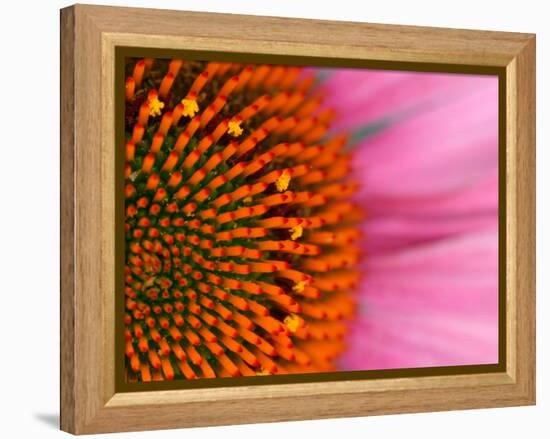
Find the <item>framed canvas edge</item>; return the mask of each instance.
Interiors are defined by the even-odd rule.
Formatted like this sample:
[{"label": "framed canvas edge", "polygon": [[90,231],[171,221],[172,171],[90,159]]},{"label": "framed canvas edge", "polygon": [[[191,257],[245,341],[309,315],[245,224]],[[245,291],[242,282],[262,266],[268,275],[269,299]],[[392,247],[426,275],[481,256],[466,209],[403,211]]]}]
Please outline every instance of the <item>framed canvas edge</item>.
[{"label": "framed canvas edge", "polygon": [[[108,118],[113,89],[111,55],[116,44],[149,40],[148,44],[181,43],[182,39],[172,35],[133,35],[126,31],[124,21],[133,15],[133,9],[77,5],[61,10],[61,429],[75,434],[336,417],[534,404],[535,398],[535,37],[527,34],[513,34],[519,43],[507,51],[497,51],[492,62],[507,69],[507,231],[507,300],[508,368],[506,372],[486,375],[387,379],[324,385],[320,383],[136,393],[114,393],[112,341],[107,332],[115,309],[108,299],[112,267],[105,262],[114,256],[110,247],[109,216],[113,184],[107,148],[114,133]],[[188,37],[209,47],[223,45],[223,41],[202,37]],[[474,39],[494,39],[494,33],[463,31]],[[396,27],[379,25],[376,32],[396,32]],[[261,40],[246,42],[252,50],[263,45]],[[120,33],[113,28],[112,22],[119,13]],[[370,46],[369,51],[384,59],[384,50],[374,51]],[[424,61],[435,54],[417,54]],[[287,42],[281,43],[282,51],[293,46]],[[395,58],[395,53],[386,48],[386,56]],[[92,320],[101,315],[99,326]],[[237,22],[241,16],[229,16]],[[471,59],[480,59],[477,52]],[[318,50],[329,50],[325,45]]]}]

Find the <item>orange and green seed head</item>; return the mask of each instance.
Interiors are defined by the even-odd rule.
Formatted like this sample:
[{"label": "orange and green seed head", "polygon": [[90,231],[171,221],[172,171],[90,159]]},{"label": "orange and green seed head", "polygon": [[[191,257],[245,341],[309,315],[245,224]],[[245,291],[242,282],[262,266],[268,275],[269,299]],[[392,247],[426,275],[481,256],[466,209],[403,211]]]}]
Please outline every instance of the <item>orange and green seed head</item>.
[{"label": "orange and green seed head", "polygon": [[335,371],[335,359],[345,348],[346,321],[354,316],[353,287],[358,283],[360,250],[353,243],[360,237],[356,225],[363,213],[349,200],[358,186],[348,179],[352,157],[345,151],[346,136],[326,137],[334,112],[323,108],[321,94],[315,90],[313,78],[306,75],[297,67],[154,59],[126,60],[125,157],[125,332],[126,380],[143,381]]}]

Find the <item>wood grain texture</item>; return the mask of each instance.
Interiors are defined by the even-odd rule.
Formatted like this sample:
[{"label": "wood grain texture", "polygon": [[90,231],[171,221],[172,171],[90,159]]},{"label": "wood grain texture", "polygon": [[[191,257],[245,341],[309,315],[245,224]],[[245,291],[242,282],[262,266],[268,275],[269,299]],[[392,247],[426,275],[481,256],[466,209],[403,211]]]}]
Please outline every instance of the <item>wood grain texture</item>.
[{"label": "wood grain texture", "polygon": [[[61,302],[61,428],[74,434],[273,421],[533,404],[535,397],[535,121],[534,36],[525,34],[457,30],[308,20],[76,5],[61,11]],[[491,374],[313,383],[134,393],[115,393],[114,382],[114,123],[114,55],[116,46],[150,47],[394,61],[494,66],[506,68],[507,130],[507,224],[507,372]]]},{"label": "wood grain texture", "polygon": [[61,236],[60,263],[61,293],[60,297],[61,313],[60,338],[61,344],[60,373],[61,389],[60,400],[62,416],[61,421],[61,428],[66,431],[75,431],[74,423],[76,402],[75,397],[75,315],[74,262],[75,258],[74,245],[75,232],[74,227],[74,198],[75,194],[74,175],[74,150],[75,146],[74,131],[75,126],[74,87],[75,62],[74,55],[75,34],[74,29],[74,9],[64,9],[61,14],[61,47],[60,58],[61,66],[60,103],[61,123],[60,138],[60,155],[61,159],[60,174],[60,184],[61,188],[60,203]]},{"label": "wood grain texture", "polygon": [[515,291],[516,297],[516,380],[524,387],[524,391],[535,399],[535,340],[536,318],[535,306],[536,296],[536,238],[536,178],[535,147],[536,119],[535,114],[536,94],[535,38],[530,38],[515,59],[516,81],[515,87],[517,95],[515,121],[515,138],[511,139],[510,146],[516,149],[514,164],[516,175],[515,181],[516,211],[517,215],[511,219],[515,224],[516,243],[510,252],[516,266],[516,283],[511,289]]},{"label": "wood grain texture", "polygon": [[[130,39],[139,34],[146,34],[149,43],[146,47],[196,48],[185,42],[188,38],[226,44],[228,51],[239,51],[246,47],[248,52],[288,54],[293,48],[309,56],[313,56],[393,60],[405,61],[505,66],[521,48],[527,38],[526,34],[405,26],[393,26],[374,24],[274,17],[263,17],[242,15],[146,9],[93,6],[78,6],[105,32],[127,34]],[[176,40],[177,47],[161,45],[157,43]]]}]

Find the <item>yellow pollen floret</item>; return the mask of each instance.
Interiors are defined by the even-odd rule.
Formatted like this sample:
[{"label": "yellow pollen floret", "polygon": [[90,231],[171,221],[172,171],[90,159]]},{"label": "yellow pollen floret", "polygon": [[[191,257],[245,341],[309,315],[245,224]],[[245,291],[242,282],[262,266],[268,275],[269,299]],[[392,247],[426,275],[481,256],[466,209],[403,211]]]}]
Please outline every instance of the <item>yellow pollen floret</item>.
[{"label": "yellow pollen floret", "polygon": [[301,225],[297,225],[297,226],[291,228],[290,231],[291,234],[290,237],[293,240],[295,240],[301,237],[303,233],[303,228]]},{"label": "yellow pollen floret", "polygon": [[161,114],[161,110],[163,109],[165,104],[156,97],[151,98],[148,103],[149,107],[149,115],[155,117],[153,116],[157,116]]},{"label": "yellow pollen floret", "polygon": [[243,132],[243,130],[240,125],[242,121],[230,121],[228,125],[228,134],[232,135],[233,137],[237,137],[241,135]]},{"label": "yellow pollen floret", "polygon": [[259,369],[256,373],[256,375],[260,376],[271,375],[271,373],[263,368]]},{"label": "yellow pollen floret", "polygon": [[296,332],[300,324],[300,320],[298,316],[295,314],[289,314],[283,321],[285,325],[292,333]]},{"label": "yellow pollen floret", "polygon": [[300,281],[297,283],[292,287],[293,291],[299,293],[304,291],[306,284],[306,282],[302,281]]},{"label": "yellow pollen floret", "polygon": [[186,98],[182,99],[181,103],[184,107],[184,109],[182,113],[183,116],[194,117],[197,112],[199,111],[199,107],[197,102],[195,101],[197,100],[189,99],[184,99]]},{"label": "yellow pollen floret", "polygon": [[245,197],[243,200],[244,203],[248,204],[252,202],[253,201],[252,197],[248,196],[249,197]]},{"label": "yellow pollen floret", "polygon": [[282,174],[283,175],[279,176],[275,182],[276,187],[279,192],[282,192],[288,189],[291,178],[290,174],[285,170]]}]

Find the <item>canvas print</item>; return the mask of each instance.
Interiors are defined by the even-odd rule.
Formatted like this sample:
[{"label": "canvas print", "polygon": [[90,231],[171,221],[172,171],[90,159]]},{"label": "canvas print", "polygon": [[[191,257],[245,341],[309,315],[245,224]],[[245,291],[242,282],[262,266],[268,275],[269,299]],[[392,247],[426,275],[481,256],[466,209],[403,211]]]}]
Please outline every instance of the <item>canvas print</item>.
[{"label": "canvas print", "polygon": [[125,58],[124,152],[124,292],[124,373],[126,382],[140,382],[493,364],[498,363],[499,181],[498,76],[484,75],[226,62],[155,58]]}]

